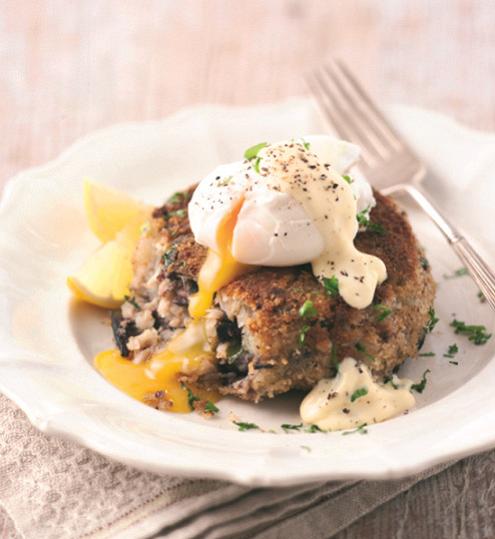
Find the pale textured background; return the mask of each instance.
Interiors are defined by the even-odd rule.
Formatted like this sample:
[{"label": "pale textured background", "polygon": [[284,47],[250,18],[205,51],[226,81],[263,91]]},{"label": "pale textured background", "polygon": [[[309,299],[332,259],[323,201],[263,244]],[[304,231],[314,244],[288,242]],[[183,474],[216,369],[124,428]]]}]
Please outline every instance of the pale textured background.
[{"label": "pale textured background", "polygon": [[[495,1],[491,0],[321,0],[155,0],[59,0],[55,1],[0,0],[0,187],[13,173],[52,158],[71,142],[89,131],[115,122],[159,118],[191,103],[210,102],[242,104],[277,100],[307,91],[300,75],[332,54],[344,58],[383,103],[396,102],[420,105],[445,112],[474,127],[495,130]],[[340,538],[367,537],[474,538],[495,537],[495,492],[494,453],[469,459],[420,485],[356,523]],[[11,538],[11,525],[0,516],[0,539]]]}]

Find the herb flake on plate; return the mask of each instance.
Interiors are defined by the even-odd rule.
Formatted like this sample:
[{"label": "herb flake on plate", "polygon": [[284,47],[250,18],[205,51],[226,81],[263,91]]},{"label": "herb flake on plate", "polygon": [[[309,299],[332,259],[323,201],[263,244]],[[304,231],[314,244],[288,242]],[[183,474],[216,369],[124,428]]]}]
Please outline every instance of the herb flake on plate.
[{"label": "herb flake on plate", "polygon": [[213,415],[217,414],[221,410],[211,401],[209,400],[205,402],[204,411],[206,414]]},{"label": "herb flake on plate", "polygon": [[368,423],[364,423],[360,425],[355,429],[353,430],[346,430],[342,432],[342,435],[349,435],[358,433],[362,435],[368,434],[368,430],[366,428]]},{"label": "herb flake on plate", "polygon": [[310,424],[306,430],[306,432],[311,433],[313,433],[322,432],[320,433],[327,432],[323,430],[315,424]]},{"label": "herb flake on plate", "polygon": [[488,334],[485,325],[468,325],[464,322],[455,319],[451,322],[450,326],[454,328],[455,333],[467,336],[470,341],[477,345],[484,345],[491,338],[492,334]]},{"label": "herb flake on plate", "polygon": [[303,426],[303,423],[299,423],[301,424],[282,424],[281,427],[285,432],[295,431],[299,431]]},{"label": "herb flake on plate", "polygon": [[459,349],[456,343],[449,345],[448,350],[447,352],[443,354],[443,357],[450,358],[454,358],[454,356],[458,353]]},{"label": "herb flake on plate", "polygon": [[428,380],[427,379],[427,374],[431,373],[430,369],[426,369],[428,370],[425,370],[420,381],[420,382],[411,385],[411,390],[421,394],[424,390],[426,386]]},{"label": "herb flake on plate", "polygon": [[469,275],[467,268],[463,267],[456,269],[453,273],[449,274],[445,274],[444,273],[443,278],[447,280]]},{"label": "herb flake on plate", "polygon": [[183,389],[187,391],[188,404],[191,410],[194,411],[195,409],[195,402],[199,402],[200,398],[194,394],[192,390],[187,386],[183,383],[181,383],[182,390]]},{"label": "herb flake on plate", "polygon": [[425,331],[430,334],[434,329],[436,325],[439,321],[439,319],[436,315],[435,309],[432,307],[430,307],[428,312],[429,318],[429,319],[425,327]]},{"label": "herb flake on plate", "polygon": [[237,427],[238,425],[238,430],[242,432],[250,430],[259,430],[259,426],[253,423],[238,421],[233,421],[233,422]]}]

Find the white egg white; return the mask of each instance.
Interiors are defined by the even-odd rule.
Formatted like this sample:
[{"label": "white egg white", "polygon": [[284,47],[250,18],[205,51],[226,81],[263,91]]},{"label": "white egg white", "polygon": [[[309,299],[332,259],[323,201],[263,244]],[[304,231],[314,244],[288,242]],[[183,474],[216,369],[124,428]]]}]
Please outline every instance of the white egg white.
[{"label": "white egg white", "polygon": [[[189,204],[189,217],[192,231],[197,242],[218,251],[217,236],[220,223],[243,197],[244,201],[238,216],[231,247],[234,258],[243,263],[268,266],[288,266],[306,263],[318,257],[324,249],[324,241],[320,233],[301,205],[289,195],[269,189],[262,176],[256,173],[242,161],[218,166],[200,182]],[[358,159],[360,151],[356,145],[325,135],[304,136],[304,142],[309,143],[309,151],[317,156],[321,163],[329,163],[339,174],[345,174]],[[357,201],[357,212],[373,207],[375,203],[371,187],[360,175],[352,175],[351,189]]]}]

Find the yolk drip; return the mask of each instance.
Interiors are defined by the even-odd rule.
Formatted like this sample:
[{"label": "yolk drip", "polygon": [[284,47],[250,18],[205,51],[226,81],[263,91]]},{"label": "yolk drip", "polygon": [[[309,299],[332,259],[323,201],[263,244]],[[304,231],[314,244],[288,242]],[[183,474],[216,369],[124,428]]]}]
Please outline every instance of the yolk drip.
[{"label": "yolk drip", "polygon": [[206,342],[201,324],[194,322],[185,331],[171,341],[165,350],[157,354],[141,364],[136,364],[129,360],[122,357],[117,349],[113,349],[99,353],[95,358],[94,363],[97,370],[112,384],[133,398],[145,402],[157,392],[163,391],[165,397],[171,404],[169,411],[183,413],[190,412],[188,387],[200,400],[218,401],[219,397],[217,393],[202,390],[190,384],[185,387],[179,380],[180,374],[191,372],[198,368],[208,354],[205,350]]},{"label": "yolk drip", "polygon": [[[198,369],[205,356],[213,359],[213,354],[209,352],[201,319],[212,305],[214,294],[220,289],[236,278],[255,267],[237,262],[232,255],[231,246],[236,221],[244,200],[240,199],[230,212],[225,216],[219,224],[216,237],[219,252],[209,249],[198,277],[198,292],[191,297],[189,303],[189,313],[193,320],[183,332],[168,343],[167,348],[139,365],[122,357],[118,350],[113,349],[102,352],[96,356],[94,362],[97,369],[108,381],[135,399],[142,401],[150,401],[150,396],[163,391],[167,400],[171,402],[170,411],[184,413],[192,411],[188,401],[189,393],[179,380],[180,375]],[[189,389],[202,400],[216,401],[220,398],[217,393],[201,390],[189,384]]]},{"label": "yolk drip", "polygon": [[232,241],[234,230],[244,199],[240,199],[230,212],[223,218],[219,225],[216,236],[217,244],[219,248],[218,252],[208,248],[207,257],[199,273],[198,282],[198,292],[191,297],[189,303],[189,313],[192,318],[197,320],[204,316],[212,304],[214,295],[218,290],[229,283],[242,274],[250,270],[253,266],[240,263],[233,258],[231,250]]}]

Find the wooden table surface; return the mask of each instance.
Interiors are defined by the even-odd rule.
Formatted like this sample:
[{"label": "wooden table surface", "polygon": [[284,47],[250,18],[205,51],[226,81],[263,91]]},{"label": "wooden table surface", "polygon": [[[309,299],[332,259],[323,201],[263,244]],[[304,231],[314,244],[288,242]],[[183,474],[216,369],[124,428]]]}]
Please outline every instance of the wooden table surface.
[{"label": "wooden table surface", "polygon": [[[450,114],[473,127],[495,130],[495,2],[491,0],[231,0],[38,0],[0,0],[0,120],[2,128],[0,151],[0,186],[17,171],[49,160],[83,134],[116,122],[159,118],[189,104],[206,102],[242,104],[272,101],[307,92],[301,74],[331,56],[343,57],[383,103],[398,102],[427,107]],[[467,537],[495,537],[495,490],[494,453],[467,459],[436,477],[421,484],[362,519],[340,535],[340,539],[355,537]],[[0,522],[0,536],[9,526]]]}]

